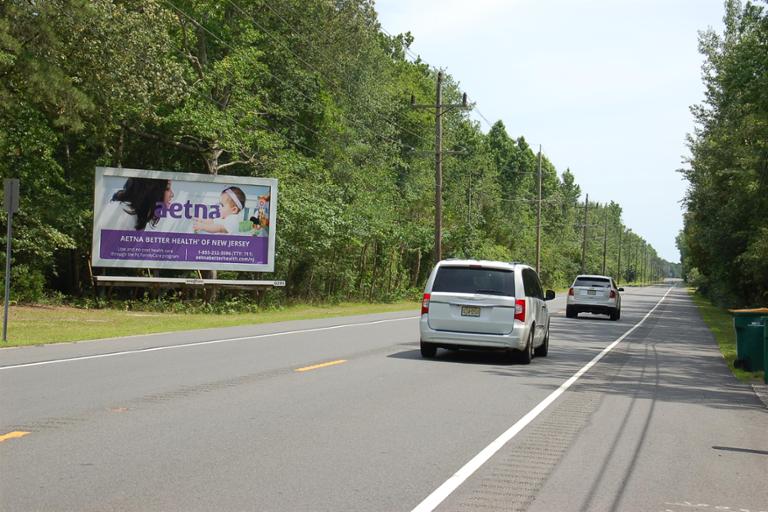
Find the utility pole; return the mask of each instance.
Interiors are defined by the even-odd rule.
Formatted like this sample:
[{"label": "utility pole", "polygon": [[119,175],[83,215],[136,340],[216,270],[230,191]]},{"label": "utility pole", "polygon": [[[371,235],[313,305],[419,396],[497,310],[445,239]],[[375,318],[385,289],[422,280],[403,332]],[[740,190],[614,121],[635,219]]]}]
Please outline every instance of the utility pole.
[{"label": "utility pole", "polygon": [[539,146],[538,161],[538,185],[537,218],[536,252],[536,272],[540,274],[541,268],[541,218],[542,196],[542,154],[541,145]]},{"label": "utility pole", "polygon": [[589,202],[587,193],[586,197],[584,209],[584,215],[583,238],[582,254],[581,269],[581,273],[585,274],[586,257],[587,241],[587,232],[588,212]]},{"label": "utility pole", "polygon": [[471,204],[472,182],[472,173],[470,169],[469,176],[469,183],[467,197],[467,225],[471,230]]},{"label": "utility pole", "polygon": [[443,74],[440,70],[437,75],[436,92],[436,100],[434,105],[416,105],[414,95],[411,95],[411,108],[421,108],[434,109],[435,113],[435,223],[435,239],[434,252],[435,264],[442,259],[442,167],[442,115],[455,108],[468,108],[467,96],[464,92],[461,104],[442,104],[442,90]]},{"label": "utility pole", "polygon": [[2,332],[2,341],[7,343],[7,330],[10,296],[11,274],[12,244],[12,227],[13,215],[18,211],[19,203],[19,179],[15,178],[7,178],[3,180],[4,184],[4,204],[7,216],[7,237],[6,242],[5,265],[4,314]]},{"label": "utility pole", "polygon": [[606,261],[607,245],[608,223],[608,210],[606,206],[605,212],[605,216],[604,239],[603,256],[602,271],[602,275],[606,275]]},{"label": "utility pole", "polygon": [[622,237],[623,229],[619,221],[619,229],[618,246],[617,279],[620,283],[621,277],[621,255],[622,241]]},{"label": "utility pole", "polygon": [[643,277],[643,283],[647,285],[647,263],[648,259],[647,254],[647,244],[644,244],[643,251],[643,269],[642,273]]},{"label": "utility pole", "polygon": [[627,244],[628,242],[627,257],[627,270],[628,282],[630,282],[634,279],[630,279],[630,273],[632,262],[632,249],[631,228],[628,232],[628,237]]},{"label": "utility pole", "polygon": [[442,84],[443,76],[441,71],[438,72],[436,90],[435,119],[435,225],[435,244],[434,242],[435,263],[439,262],[442,258],[442,248],[441,244],[442,228],[442,107]]}]

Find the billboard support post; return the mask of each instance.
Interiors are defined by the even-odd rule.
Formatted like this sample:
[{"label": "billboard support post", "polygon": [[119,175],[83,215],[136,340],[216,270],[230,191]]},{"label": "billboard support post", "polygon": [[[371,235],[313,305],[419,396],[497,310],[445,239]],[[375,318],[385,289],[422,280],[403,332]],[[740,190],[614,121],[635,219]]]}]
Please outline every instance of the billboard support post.
[{"label": "billboard support post", "polygon": [[10,277],[11,261],[12,239],[12,222],[13,214],[18,210],[19,194],[19,179],[4,179],[4,204],[6,208],[7,218],[7,235],[6,254],[5,277],[4,311],[3,330],[3,342],[7,342],[7,332],[8,312],[10,297]]}]

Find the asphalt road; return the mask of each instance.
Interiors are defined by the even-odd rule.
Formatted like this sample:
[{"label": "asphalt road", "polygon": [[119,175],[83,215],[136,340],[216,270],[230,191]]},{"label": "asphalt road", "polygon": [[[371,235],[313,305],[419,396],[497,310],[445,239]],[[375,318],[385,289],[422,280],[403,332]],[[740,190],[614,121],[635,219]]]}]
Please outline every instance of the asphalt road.
[{"label": "asphalt road", "polygon": [[[0,350],[0,511],[408,511],[412,510],[467,511],[521,510],[542,511],[682,511],[697,510],[768,511],[768,411],[749,386],[738,383],[729,373],[710,334],[684,290],[663,287],[629,288],[623,295],[622,319],[616,323],[595,314],[565,319],[563,296],[554,301],[550,355],[524,367],[493,353],[439,351],[436,360],[422,360],[419,356],[417,311],[199,331],[37,347]],[[570,378],[621,336],[622,340],[576,380]]]}]

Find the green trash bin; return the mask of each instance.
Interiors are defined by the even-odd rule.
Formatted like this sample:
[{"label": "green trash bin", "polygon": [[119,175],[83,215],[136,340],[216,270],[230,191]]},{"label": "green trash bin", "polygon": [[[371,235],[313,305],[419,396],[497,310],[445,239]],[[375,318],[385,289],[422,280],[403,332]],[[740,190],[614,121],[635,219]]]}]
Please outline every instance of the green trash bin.
[{"label": "green trash bin", "polygon": [[768,308],[730,310],[734,317],[734,326],[736,333],[737,355],[735,365],[749,371],[759,371],[765,369],[764,356],[765,331],[764,316],[768,314]]}]

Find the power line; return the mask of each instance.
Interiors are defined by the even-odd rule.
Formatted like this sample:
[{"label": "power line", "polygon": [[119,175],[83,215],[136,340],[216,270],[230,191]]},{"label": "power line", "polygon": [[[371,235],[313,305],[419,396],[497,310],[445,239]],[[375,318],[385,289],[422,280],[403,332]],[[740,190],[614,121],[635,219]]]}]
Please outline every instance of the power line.
[{"label": "power line", "polygon": [[[281,41],[268,29],[256,21],[256,19],[243,10],[234,0],[226,0],[231,4],[242,14],[252,20],[254,24],[264,32],[270,35],[270,37],[284,48],[300,61],[306,65],[308,69],[316,73],[335,87],[341,91],[342,85],[328,77],[294,52],[290,47]],[[404,128],[391,119],[381,114],[379,118],[390,124],[390,126],[397,128],[402,132],[408,133],[424,141],[427,141],[423,136],[406,128]],[[290,29],[294,28],[293,25],[286,21],[283,17],[278,14],[278,16]],[[266,4],[272,12],[277,12],[267,2]],[[375,106],[380,108],[383,104],[375,104]]]},{"label": "power line", "polygon": [[[309,67],[313,71],[330,82],[330,83],[341,90],[342,86],[315,68],[305,60],[299,56],[289,47],[281,42],[280,44],[298,59]],[[378,117],[402,132],[407,133],[423,141],[428,141],[424,136],[401,126],[395,121],[383,114]],[[254,17],[249,15],[237,4],[232,0],[226,0],[239,10],[243,15],[247,16],[253,20],[255,25],[263,31],[271,34],[271,31],[258,23]],[[275,14],[288,28],[292,30],[296,28],[293,24],[288,21],[268,2],[264,5]],[[380,25],[378,27],[389,36],[395,38]],[[415,58],[418,58],[418,56],[413,55],[407,47],[405,50]],[[468,152],[467,148],[463,146],[459,146],[463,151]],[[381,107],[381,104],[375,104],[376,107]],[[273,40],[278,41],[274,37]]]},{"label": "power line", "polygon": [[517,175],[537,175],[538,173],[538,171],[519,171],[513,170],[511,174],[514,176]]},{"label": "power line", "polygon": [[[169,6],[229,49],[234,53],[236,49],[221,37],[206,27],[199,21],[188,13],[167,0],[162,0]],[[349,122],[365,129],[375,137],[399,147],[404,147],[403,142],[373,132],[368,128],[340,113],[342,118]],[[288,115],[280,112],[278,106],[262,98],[262,102],[272,105],[277,109],[272,113],[290,120],[314,134],[321,140],[325,139],[320,133]],[[267,126],[262,127],[277,134],[296,145],[305,149],[316,155],[320,155],[317,151],[299,142],[289,138],[283,134]],[[409,133],[424,140],[419,134],[402,128],[387,118],[381,117],[384,121],[406,133]],[[295,54],[288,46],[283,45],[286,49],[321,76],[325,76]],[[264,72],[283,85],[290,87],[290,85],[269,71]],[[194,92],[200,96],[215,103],[225,109],[225,105],[211,97]],[[295,87],[291,87],[295,91],[309,101],[314,101],[300,90]],[[248,16],[240,7],[231,0],[227,0],[243,14]],[[261,27],[254,19],[255,24],[263,30],[269,32]],[[462,149],[466,151],[466,147],[458,146]]]},{"label": "power line", "polygon": [[[521,202],[536,203],[540,200],[533,198],[528,199],[526,198],[506,198],[502,197],[498,200],[509,202]],[[565,201],[558,199],[543,199],[539,201],[543,203],[565,204]]]},{"label": "power line", "polygon": [[[284,140],[309,152],[317,156],[321,155],[318,151],[303,144],[289,137],[275,129],[267,125],[263,125],[258,128],[274,133],[279,136]],[[191,87],[187,87],[184,92],[193,94],[219,107],[224,111],[229,106],[208,95],[206,95]],[[278,110],[269,112],[269,114],[273,114],[282,117],[291,121],[295,124],[304,128],[318,136],[319,141],[323,139],[321,134],[292,117],[282,113]],[[177,49],[180,56],[187,59],[187,56],[181,49]],[[265,104],[278,107],[267,100],[261,99]]]},{"label": "power line", "polygon": [[[472,105],[473,106],[472,110],[476,112],[489,128],[493,129],[493,124],[484,116],[477,106],[477,102],[473,100]],[[542,145],[535,142],[536,141],[531,141],[527,139],[524,140],[529,147],[529,149],[537,145]],[[510,138],[514,143],[517,140],[510,137]]]},{"label": "power line", "polygon": [[[210,30],[189,14],[176,6],[168,0],[161,0],[165,3],[210,35],[222,44],[234,52],[235,48],[230,45],[219,36]],[[357,122],[350,119],[342,113],[339,114],[344,120],[361,127],[369,132],[373,137],[377,137],[384,141],[400,146],[401,142],[384,136],[378,133],[373,132],[370,128],[364,126]],[[314,100],[308,96],[302,91],[281,79],[266,69],[265,73],[280,83],[296,92],[310,102]]]},{"label": "power line", "polygon": [[493,128],[493,126],[488,120],[480,111],[477,107],[476,102],[473,102],[473,109],[488,126],[489,128]]},{"label": "power line", "polygon": [[[317,135],[318,139],[322,140],[323,136],[318,132],[302,123],[298,120],[290,116],[279,111],[278,106],[264,98],[260,99],[267,105],[272,106],[278,109],[267,113],[282,117],[291,121],[295,124]],[[304,145],[288,137],[271,127],[265,125],[258,128],[272,132],[300,147],[317,155],[321,154],[315,150]],[[194,94],[201,98],[206,100],[216,105],[222,109],[226,109],[228,106],[212,97],[204,94],[193,88],[187,88],[186,91]],[[187,57],[180,48],[178,49],[179,55],[185,58]]]},{"label": "power line", "polygon": [[[411,56],[414,60],[419,60],[420,57],[412,52],[409,47],[405,46],[404,49],[407,55]],[[379,27],[385,34],[394,39],[397,36],[394,36],[389,32],[380,24],[379,23]]]},{"label": "power line", "polygon": [[[316,156],[321,155],[318,151],[292,139],[286,136],[275,129],[268,126],[263,126],[259,128],[269,131],[278,135],[289,142],[306,150],[312,153]],[[226,108],[226,105],[209,96],[203,94],[193,89],[188,89],[188,91],[193,93],[206,100],[222,108]]]}]

